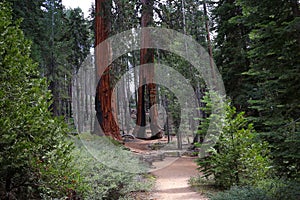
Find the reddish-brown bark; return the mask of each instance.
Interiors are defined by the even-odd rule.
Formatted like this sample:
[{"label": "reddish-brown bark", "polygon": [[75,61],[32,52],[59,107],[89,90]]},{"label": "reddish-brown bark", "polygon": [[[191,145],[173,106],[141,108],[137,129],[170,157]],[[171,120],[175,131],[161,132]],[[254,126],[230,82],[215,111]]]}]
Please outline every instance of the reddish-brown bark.
[{"label": "reddish-brown bark", "polygon": [[108,9],[111,4],[110,0],[95,0],[96,9],[95,24],[95,60],[97,71],[98,76],[100,79],[97,86],[96,93],[96,105],[97,117],[101,127],[105,135],[113,138],[117,140],[121,140],[120,132],[119,127],[114,117],[115,116],[116,108],[115,100],[113,94],[113,89],[111,86],[111,65],[107,66],[107,62],[111,59],[112,55],[111,48],[109,43],[105,43],[101,45],[101,48],[99,48],[99,44],[104,41],[109,37],[110,27],[110,9]]},{"label": "reddish-brown bark", "polygon": [[[136,123],[139,127],[134,130],[135,135],[137,133],[139,137],[145,137],[145,129],[143,128],[146,124],[145,113],[146,115],[145,106],[145,95],[146,89],[149,99],[149,108],[156,104],[156,84],[152,82],[154,82],[154,50],[152,49],[142,48],[140,51],[140,65],[147,64],[149,66],[140,68],[139,77],[138,101],[137,110],[137,119]],[[153,0],[141,0],[143,7],[141,23],[141,27],[146,27],[150,25],[153,21]],[[161,131],[161,129],[158,124],[158,113],[157,109],[153,107],[151,110],[150,115],[151,120],[150,125],[152,135],[154,135]],[[142,31],[141,46],[148,46],[151,41],[151,37],[149,31]]]}]

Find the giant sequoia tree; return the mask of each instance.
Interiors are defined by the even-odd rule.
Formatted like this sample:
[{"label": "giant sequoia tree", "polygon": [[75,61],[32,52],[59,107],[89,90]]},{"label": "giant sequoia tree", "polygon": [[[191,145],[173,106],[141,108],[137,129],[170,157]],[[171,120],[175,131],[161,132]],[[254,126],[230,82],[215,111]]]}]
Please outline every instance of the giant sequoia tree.
[{"label": "giant sequoia tree", "polygon": [[[158,119],[158,112],[156,107],[154,106],[156,103],[157,94],[156,89],[156,84],[152,82],[154,82],[154,49],[142,48],[140,52],[140,65],[148,64],[148,67],[140,67],[139,78],[138,98],[137,113],[137,120],[136,122],[137,126],[134,131],[140,137],[144,137],[145,133],[146,121],[146,111],[147,107],[150,108],[150,128],[153,135],[160,133],[161,129],[158,124],[157,117]],[[154,4],[153,0],[142,0],[142,8],[141,27],[147,27],[153,25],[153,4]],[[148,46],[151,42],[151,32],[147,30],[142,32],[142,39],[141,37],[142,46]],[[149,97],[148,102],[149,106],[146,107],[145,98]]]},{"label": "giant sequoia tree", "polygon": [[97,73],[100,79],[97,86],[96,93],[96,105],[97,118],[105,135],[113,138],[117,140],[121,140],[120,131],[115,117],[117,112],[116,108],[115,101],[113,94],[113,89],[111,84],[112,77],[111,71],[112,65],[106,66],[105,60],[109,60],[111,57],[111,51],[110,44],[107,43],[99,49],[99,44],[108,38],[110,34],[110,30],[111,0],[96,0],[95,5],[96,5],[95,36],[95,52]]}]

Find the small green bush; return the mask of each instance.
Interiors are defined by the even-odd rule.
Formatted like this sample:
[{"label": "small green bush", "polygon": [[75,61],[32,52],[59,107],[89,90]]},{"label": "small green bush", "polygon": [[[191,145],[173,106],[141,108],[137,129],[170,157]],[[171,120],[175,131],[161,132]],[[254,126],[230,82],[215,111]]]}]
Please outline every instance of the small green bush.
[{"label": "small green bush", "polygon": [[[225,122],[216,145],[208,150],[209,155],[203,158],[199,158],[197,162],[198,162],[200,172],[202,172],[204,177],[214,177],[216,185],[222,188],[227,189],[235,185],[253,185],[258,181],[267,177],[267,173],[270,165],[270,161],[268,157],[269,150],[268,149],[268,144],[264,142],[260,142],[256,141],[256,134],[251,123],[249,124],[243,113],[236,113],[236,109],[228,104],[226,107],[226,113]],[[208,117],[211,119],[212,115]]]},{"label": "small green bush", "polygon": [[211,200],[274,200],[270,198],[269,198],[263,190],[251,187],[239,187],[235,186],[228,190],[223,192],[219,192],[219,193],[211,197]]}]

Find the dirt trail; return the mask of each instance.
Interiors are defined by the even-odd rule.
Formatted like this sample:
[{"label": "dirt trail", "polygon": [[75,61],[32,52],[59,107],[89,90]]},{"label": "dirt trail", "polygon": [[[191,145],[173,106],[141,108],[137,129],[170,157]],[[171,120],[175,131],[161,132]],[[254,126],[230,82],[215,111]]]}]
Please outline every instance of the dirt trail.
[{"label": "dirt trail", "polygon": [[[153,200],[208,200],[203,196],[198,193],[194,192],[189,186],[188,181],[191,176],[196,176],[199,172],[196,171],[197,166],[193,159],[189,157],[183,157],[179,158],[171,164],[167,166],[156,171],[154,171],[151,173],[157,177],[155,190],[153,196]],[[166,160],[165,162],[171,162],[167,160]],[[158,162],[157,164],[162,164]]]},{"label": "dirt trail", "polygon": [[[149,195],[151,200],[209,200],[202,195],[193,191],[190,187],[188,183],[190,177],[198,175],[199,172],[196,170],[197,166],[193,158],[189,157],[182,157],[178,158],[172,157],[165,157],[164,161],[153,162],[155,169],[151,170],[151,173],[156,176],[156,183],[154,191],[152,194],[145,194],[148,196],[143,196],[143,194],[138,194],[141,195],[138,199],[149,199]],[[159,142],[165,143],[167,139],[163,139],[154,141],[145,141],[137,139],[133,141],[125,143],[125,146],[131,149],[132,152],[140,154],[145,154],[153,152],[149,147],[149,145]]]}]

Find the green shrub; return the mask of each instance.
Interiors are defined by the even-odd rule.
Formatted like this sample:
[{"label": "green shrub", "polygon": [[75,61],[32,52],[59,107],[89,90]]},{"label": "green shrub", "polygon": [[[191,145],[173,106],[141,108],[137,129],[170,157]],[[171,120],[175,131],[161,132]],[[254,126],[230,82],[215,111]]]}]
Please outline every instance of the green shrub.
[{"label": "green shrub", "polygon": [[284,182],[284,184],[280,187],[277,188],[272,196],[273,199],[284,200],[299,200],[300,198],[300,184],[299,182],[287,181],[289,182]]},{"label": "green shrub", "polygon": [[219,192],[219,193],[211,197],[211,200],[274,200],[270,198],[269,198],[263,190],[251,187],[240,187],[234,186],[236,187],[233,187],[229,190],[223,192]]},{"label": "green shrub", "polygon": [[217,193],[217,194],[212,196],[210,200],[300,200],[300,182],[294,182],[286,180],[276,179],[266,179],[257,183],[257,186],[253,187],[246,186],[242,187],[234,186],[229,190]]},{"label": "green shrub", "polygon": [[258,181],[267,177],[267,172],[270,165],[270,162],[267,156],[269,152],[267,143],[256,141],[256,134],[251,124],[249,124],[244,116],[244,113],[237,113],[234,107],[227,105],[226,111],[225,124],[221,132],[218,140],[215,146],[209,149],[209,156],[198,159],[199,170],[202,172],[204,177],[212,176],[215,180],[217,186],[227,189],[235,185],[253,185]]},{"label": "green shrub", "polygon": [[51,103],[51,97],[46,80],[41,79],[37,71],[37,66],[30,58],[30,45],[29,41],[25,40],[22,32],[19,27],[19,21],[16,24],[12,23],[12,12],[7,3],[0,2],[0,42],[1,46],[0,51],[0,125],[1,129],[0,134],[0,199],[20,199],[65,198],[68,196],[79,196],[84,189],[80,181],[80,177],[70,164],[72,157],[70,153],[73,147],[71,143],[66,141],[67,126],[59,119],[53,118],[51,113],[48,109]]},{"label": "green shrub", "polygon": [[278,179],[268,179],[258,182],[257,187],[265,191],[272,200],[299,200],[300,198],[300,183],[295,181],[286,180]]}]

